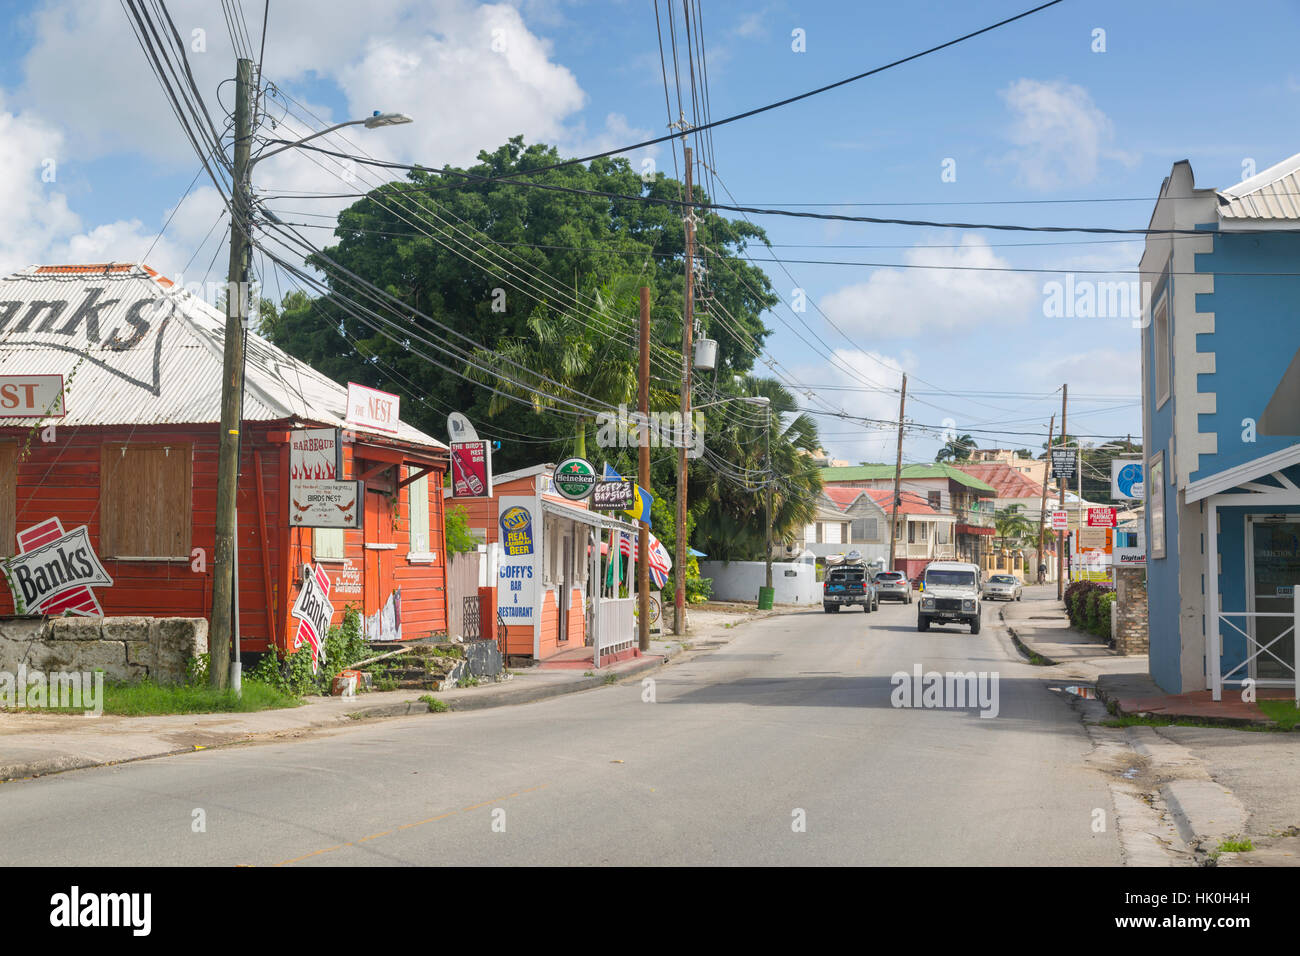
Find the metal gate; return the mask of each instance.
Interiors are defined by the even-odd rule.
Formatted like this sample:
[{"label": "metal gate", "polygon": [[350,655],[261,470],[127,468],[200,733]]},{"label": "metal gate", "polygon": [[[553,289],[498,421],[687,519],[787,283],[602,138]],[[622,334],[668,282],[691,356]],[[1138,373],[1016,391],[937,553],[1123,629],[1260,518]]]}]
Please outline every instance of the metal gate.
[{"label": "metal gate", "polygon": [[446,592],[447,598],[448,632],[449,637],[465,639],[467,629],[478,630],[478,619],[466,620],[466,598],[477,598],[481,560],[485,557],[477,552],[463,552],[449,554]]}]

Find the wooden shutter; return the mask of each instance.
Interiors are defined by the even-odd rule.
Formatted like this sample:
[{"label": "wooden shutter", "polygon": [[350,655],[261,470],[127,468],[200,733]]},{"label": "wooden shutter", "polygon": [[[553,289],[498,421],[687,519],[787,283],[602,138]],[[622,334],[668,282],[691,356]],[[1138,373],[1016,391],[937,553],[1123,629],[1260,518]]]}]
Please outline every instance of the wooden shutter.
[{"label": "wooden shutter", "polygon": [[189,559],[191,547],[192,508],[192,446],[188,443],[139,445],[104,444],[101,453],[100,547],[104,556],[120,558],[166,558]]}]

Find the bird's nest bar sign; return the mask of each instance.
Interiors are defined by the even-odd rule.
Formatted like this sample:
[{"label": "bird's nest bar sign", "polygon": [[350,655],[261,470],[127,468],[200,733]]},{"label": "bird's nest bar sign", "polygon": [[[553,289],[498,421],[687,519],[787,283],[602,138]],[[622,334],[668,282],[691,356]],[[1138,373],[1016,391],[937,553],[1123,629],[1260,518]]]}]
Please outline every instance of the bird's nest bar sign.
[{"label": "bird's nest bar sign", "polygon": [[290,498],[289,527],[358,529],[362,524],[362,481],[341,481],[342,457],[339,429],[296,429],[290,435]]}]

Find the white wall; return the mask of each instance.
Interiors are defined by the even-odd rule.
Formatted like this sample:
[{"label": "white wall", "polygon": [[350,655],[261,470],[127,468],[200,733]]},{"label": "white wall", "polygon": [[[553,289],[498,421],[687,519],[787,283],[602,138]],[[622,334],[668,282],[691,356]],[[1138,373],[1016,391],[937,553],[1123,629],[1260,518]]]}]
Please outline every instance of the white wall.
[{"label": "white wall", "polygon": [[[726,601],[758,601],[758,588],[765,583],[766,567],[765,562],[738,562],[700,561],[700,574],[713,580],[712,599]],[[816,579],[813,563],[773,562],[774,601],[779,604],[821,604],[821,585]]]}]

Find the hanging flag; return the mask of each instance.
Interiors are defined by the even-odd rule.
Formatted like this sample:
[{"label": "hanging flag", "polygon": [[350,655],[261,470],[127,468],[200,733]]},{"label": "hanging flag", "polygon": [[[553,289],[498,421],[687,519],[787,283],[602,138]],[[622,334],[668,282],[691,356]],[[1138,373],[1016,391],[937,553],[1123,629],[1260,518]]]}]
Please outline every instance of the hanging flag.
[{"label": "hanging flag", "polygon": [[[655,497],[647,490],[638,485],[634,485],[634,491],[635,499],[632,507],[621,512],[636,520],[643,522],[648,528],[652,526],[651,521],[651,507]],[[621,481],[625,479],[606,462],[604,466],[604,479],[614,481]]]},{"label": "hanging flag", "polygon": [[652,533],[649,537],[648,557],[649,573],[656,587],[662,588],[672,567],[672,561],[665,547]]}]

